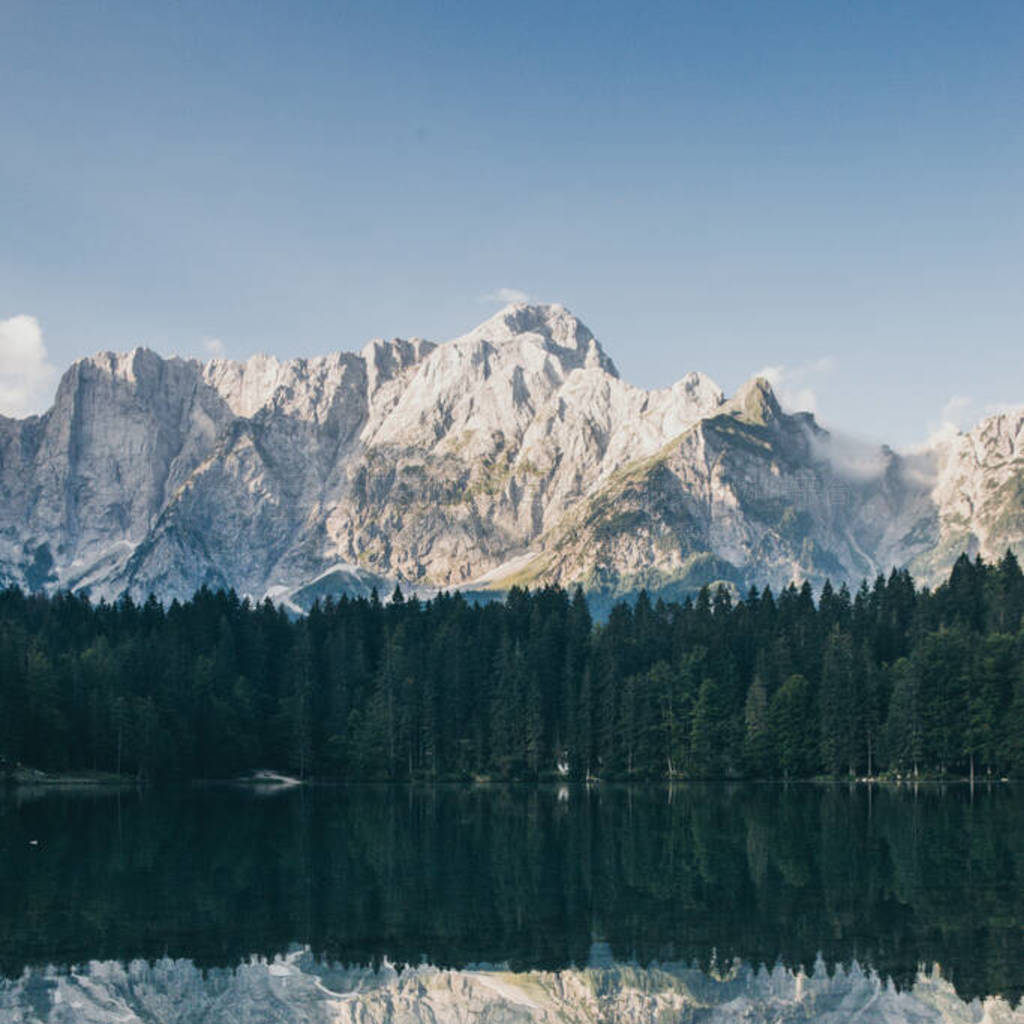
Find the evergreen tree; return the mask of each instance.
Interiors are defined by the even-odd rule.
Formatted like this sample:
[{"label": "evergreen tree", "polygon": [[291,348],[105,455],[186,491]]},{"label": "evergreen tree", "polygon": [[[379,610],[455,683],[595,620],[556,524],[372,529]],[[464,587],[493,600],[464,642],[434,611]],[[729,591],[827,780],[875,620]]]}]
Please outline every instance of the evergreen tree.
[{"label": "evergreen tree", "polygon": [[820,760],[826,772],[836,775],[854,772],[856,749],[856,715],[858,703],[855,687],[854,660],[850,635],[837,624],[832,627],[825,649],[821,677],[819,708],[820,716]]},{"label": "evergreen tree", "polygon": [[1024,777],[1024,660],[1021,656],[1024,652],[1024,629],[1017,637],[1017,667],[1013,681],[1013,696],[1006,715],[1006,720],[1000,750],[1001,757],[1009,772],[1018,778]]},{"label": "evergreen tree", "polygon": [[889,710],[884,729],[884,743],[887,761],[890,766],[902,773],[911,772],[916,778],[922,759],[924,746],[923,741],[924,729],[921,710],[921,698],[918,675],[913,664],[907,658],[901,658],[889,669],[891,696]]},{"label": "evergreen tree", "polygon": [[784,778],[798,778],[813,774],[817,766],[816,753],[817,745],[815,731],[808,726],[814,719],[814,705],[812,689],[807,679],[801,675],[794,674],[789,676],[772,698],[769,707],[768,717],[775,760]]},{"label": "evergreen tree", "polygon": [[769,777],[773,771],[773,762],[772,737],[769,719],[767,690],[761,676],[755,676],[747,695],[744,711],[744,762],[746,773],[755,777]]},{"label": "evergreen tree", "polygon": [[730,768],[727,745],[729,726],[728,718],[729,710],[725,690],[715,677],[705,677],[698,692],[693,716],[690,749],[690,772],[698,778],[720,778],[725,776]]}]

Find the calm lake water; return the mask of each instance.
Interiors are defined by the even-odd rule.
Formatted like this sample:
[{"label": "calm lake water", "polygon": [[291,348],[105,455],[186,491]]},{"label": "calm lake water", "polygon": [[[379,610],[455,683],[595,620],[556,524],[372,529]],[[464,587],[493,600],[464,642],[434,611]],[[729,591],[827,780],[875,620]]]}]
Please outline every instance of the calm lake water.
[{"label": "calm lake water", "polygon": [[1009,1019],[1024,989],[1024,789],[1015,785],[881,788],[799,785],[637,787],[302,787],[264,793],[226,787],[175,791],[19,791],[0,800],[0,1020],[449,1019],[851,1019]]}]

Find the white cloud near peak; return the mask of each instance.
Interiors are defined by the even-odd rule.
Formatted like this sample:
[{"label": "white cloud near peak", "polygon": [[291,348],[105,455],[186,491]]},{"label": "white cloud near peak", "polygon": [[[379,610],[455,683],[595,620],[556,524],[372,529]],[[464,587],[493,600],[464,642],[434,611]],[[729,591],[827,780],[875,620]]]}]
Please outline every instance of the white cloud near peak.
[{"label": "white cloud near peak", "polygon": [[493,292],[486,295],[482,296],[481,301],[492,303],[498,303],[502,305],[515,304],[520,304],[529,302],[530,296],[525,292],[519,289],[507,287],[502,287]]},{"label": "white cloud near peak", "polygon": [[771,365],[765,367],[756,374],[767,379],[771,385],[783,407],[789,411],[806,411],[817,414],[818,410],[817,388],[824,379],[832,375],[836,367],[835,361],[830,355],[806,363],[793,366],[781,365]]},{"label": "white cloud near peak", "polygon": [[953,395],[944,403],[937,423],[933,421],[929,424],[929,435],[923,448],[927,449],[950,442],[961,433],[970,431],[984,419],[993,416],[1018,411],[1021,407],[1020,403],[1004,402],[990,402],[983,405],[975,399],[961,395]]},{"label": "white cloud near peak", "polygon": [[35,316],[17,315],[0,322],[0,415],[20,417],[44,411],[52,399],[57,370],[49,363],[40,325]]},{"label": "white cloud near peak", "polygon": [[960,395],[953,395],[944,403],[937,423],[933,421],[929,424],[928,440],[914,451],[927,450],[948,443],[958,436],[964,429],[970,426],[970,420],[975,404],[973,399]]},{"label": "white cloud near peak", "polygon": [[220,338],[214,337],[208,337],[203,340],[203,347],[206,354],[211,358],[224,358],[226,350],[223,342]]}]

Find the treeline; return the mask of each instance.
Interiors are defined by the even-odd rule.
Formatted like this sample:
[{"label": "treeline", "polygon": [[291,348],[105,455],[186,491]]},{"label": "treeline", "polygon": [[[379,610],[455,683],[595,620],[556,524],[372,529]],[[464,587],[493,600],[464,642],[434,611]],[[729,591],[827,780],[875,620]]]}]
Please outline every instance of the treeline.
[{"label": "treeline", "polygon": [[620,778],[844,777],[853,774],[1024,775],[1024,575],[1010,552],[996,566],[961,556],[946,583],[934,591],[916,588],[908,572],[896,571],[853,593],[825,584],[816,601],[809,585],[754,592],[735,602],[724,587],[679,604],[652,603],[646,595],[614,607],[606,623],[593,625],[582,591],[513,589],[503,603],[472,604],[456,593],[420,600],[340,599],[319,604],[295,622],[268,602],[252,605],[231,593],[200,591],[187,603],[90,603],[84,596],[29,596],[14,588],[0,592],[0,757],[50,771],[103,770],[155,779],[232,777],[257,768],[274,768],[306,777],[351,779]]}]

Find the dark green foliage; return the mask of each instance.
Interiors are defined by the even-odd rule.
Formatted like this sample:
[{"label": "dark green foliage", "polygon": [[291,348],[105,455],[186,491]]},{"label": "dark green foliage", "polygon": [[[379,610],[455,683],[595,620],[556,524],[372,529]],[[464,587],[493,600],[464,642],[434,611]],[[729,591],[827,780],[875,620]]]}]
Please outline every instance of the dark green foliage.
[{"label": "dark green foliage", "polygon": [[889,669],[891,696],[884,732],[884,749],[885,759],[889,766],[899,772],[918,775],[923,755],[922,701],[918,670],[907,658],[901,658]]},{"label": "dark green foliage", "polygon": [[856,744],[856,722],[859,703],[855,675],[851,637],[837,622],[831,629],[825,649],[822,666],[819,701],[821,749],[820,761],[826,772],[835,776],[854,772],[858,751]]},{"label": "dark green foliage", "polygon": [[806,776],[813,773],[817,765],[817,739],[814,728],[814,702],[812,689],[807,679],[801,675],[791,675],[773,696],[769,709],[773,751],[777,772],[786,778]]},{"label": "dark green foliage", "polygon": [[376,597],[316,604],[305,619],[290,621],[280,609],[203,589],[191,601],[164,609],[156,600],[92,605],[82,596],[28,596],[15,588],[0,592],[0,756],[49,771],[106,770],[147,779],[223,778],[266,767],[305,777],[392,780],[473,778],[697,778],[846,776],[870,773],[990,775],[1024,774],[1023,575],[1010,553],[996,567],[961,557],[946,586],[919,592],[905,571],[857,589],[824,587],[816,605],[810,586],[751,592],[739,602],[722,586],[679,604],[652,603],[646,594],[612,609],[607,622],[594,626],[581,591],[512,589],[504,603],[478,605],[445,593],[425,603],[396,591],[386,606]]}]

